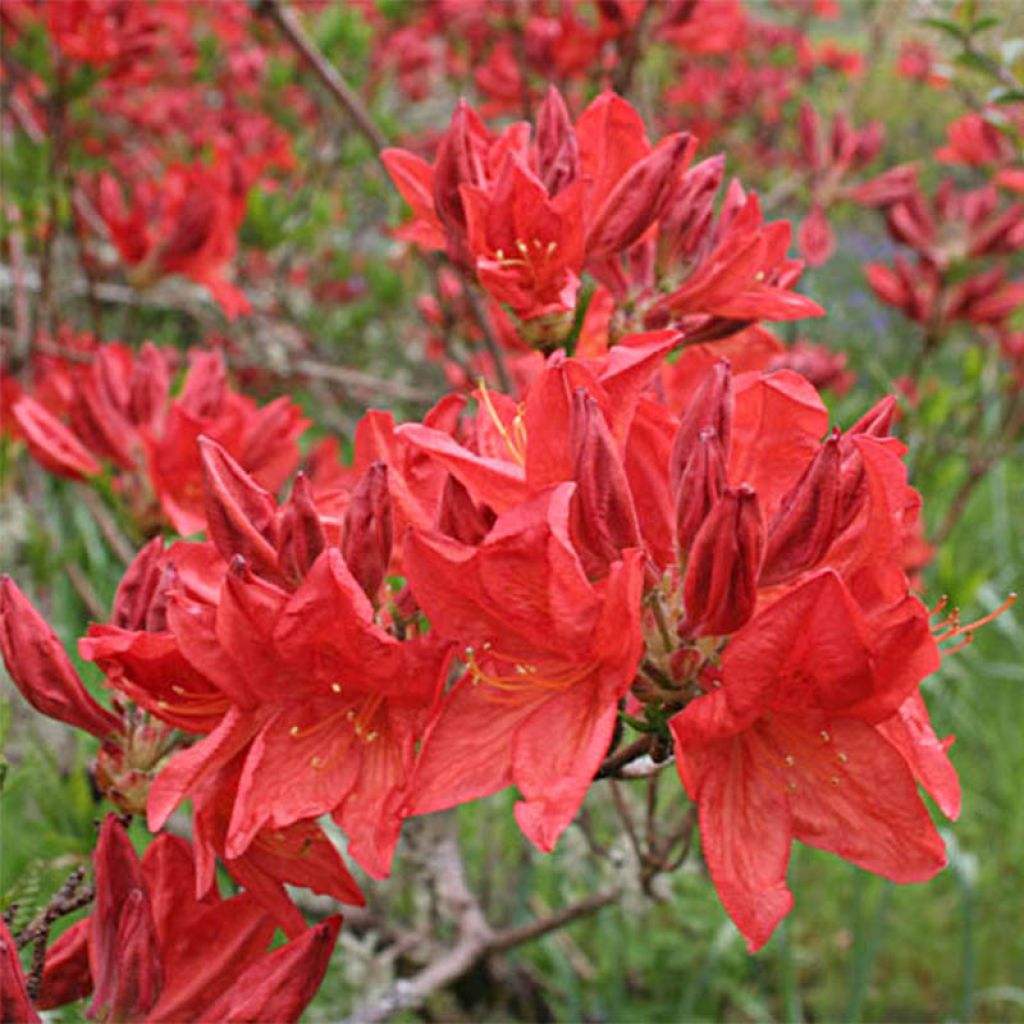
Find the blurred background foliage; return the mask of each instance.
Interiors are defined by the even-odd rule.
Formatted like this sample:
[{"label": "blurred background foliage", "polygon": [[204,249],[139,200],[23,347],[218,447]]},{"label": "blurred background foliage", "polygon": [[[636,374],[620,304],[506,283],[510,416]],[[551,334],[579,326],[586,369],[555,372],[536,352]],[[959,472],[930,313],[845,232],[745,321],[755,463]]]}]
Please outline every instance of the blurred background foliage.
[{"label": "blurred background foliage", "polygon": [[[607,857],[591,857],[582,829],[573,825],[554,854],[542,857],[523,842],[510,815],[511,793],[458,811],[468,865],[492,922],[509,925],[619,881],[629,889],[622,902],[500,958],[510,1002],[493,1005],[486,974],[473,975],[430,1005],[431,1018],[639,1021],[717,1020],[1024,1021],[1024,619],[1007,613],[979,633],[972,645],[948,659],[925,687],[937,734],[957,736],[952,755],[964,788],[963,816],[945,829],[951,867],[926,885],[898,887],[815,850],[797,845],[789,873],[797,907],[762,953],[751,958],[695,857],[646,894],[630,882],[636,867],[612,806],[609,783],[596,784],[586,804],[591,836],[608,845]],[[422,265],[379,230],[398,221],[402,206],[362,139],[338,117],[295,139],[301,173],[278,191],[253,190],[241,235],[242,247],[275,254],[272,278],[243,263],[239,284],[254,292],[274,287],[285,313],[330,361],[436,392],[444,386],[440,369],[423,361],[416,298],[428,285]],[[0,901],[23,924],[93,848],[95,822],[105,813],[87,776],[92,742],[30,712],[10,686],[1,702]],[[74,640],[99,610],[108,609],[122,570],[75,484],[51,478],[17,455],[5,437],[0,452],[0,560],[44,610],[89,683],[99,687],[96,671],[76,658]],[[848,425],[909,367],[918,342],[915,326],[879,304],[866,285],[861,264],[892,252],[880,220],[850,207],[835,219],[839,245],[832,261],[806,273],[800,288],[827,308],[829,317],[799,325],[799,334],[846,354],[859,383],[833,406],[836,421]],[[921,579],[928,604],[946,594],[968,619],[987,613],[1024,582],[1024,459],[1018,445],[971,494],[963,515]],[[821,30],[848,46],[866,47],[876,18],[887,22],[886,56],[875,54],[857,98],[857,121],[879,117],[887,125],[886,167],[930,152],[960,108],[953,93],[926,92],[894,74],[892,58],[900,39],[910,34],[941,42],[915,19],[936,5],[845,3],[842,18]],[[925,515],[932,529],[939,525],[969,456],[957,447],[925,446],[925,438],[959,437],[998,375],[998,356],[978,346],[953,344],[943,352],[909,435],[912,480],[925,496]],[[344,930],[334,966],[307,1015],[309,1021],[335,1021],[400,964],[379,965],[377,936]],[[315,20],[316,42],[357,88],[368,80],[372,30],[356,8],[336,2]],[[157,306],[104,306],[101,327],[104,338],[143,337],[183,346],[203,338],[212,323]],[[45,172],[49,143],[18,139],[3,146],[3,185],[28,226],[39,221],[50,201]],[[376,85],[372,106],[386,135],[400,139],[444,123],[456,96],[443,90],[411,108],[384,82]],[[401,849],[392,881],[370,884],[371,899],[401,918],[422,897]],[[346,444],[365,395],[332,408],[314,391],[296,393],[320,427],[339,433]],[[338,284],[344,301],[311,301],[288,285],[289,254],[298,254],[320,280]],[[257,318],[228,328],[211,313],[216,329],[243,335],[273,356],[275,340]],[[1024,7],[995,3],[1007,38],[1024,32]],[[774,172],[734,165],[727,170],[770,193]],[[62,317],[88,324],[86,300],[58,294]],[[675,772],[663,772],[658,788],[662,808],[682,799]],[[273,84],[283,92],[298,79],[294,64],[274,65]],[[380,0],[379,7],[397,21],[406,16],[413,0]],[[424,404],[389,402],[399,416],[423,410]],[[814,97],[824,111],[843,100],[837,92]],[[636,91],[639,109],[657,90],[641,82]],[[639,813],[643,792],[620,783]],[[272,386],[255,374],[248,382],[253,393]],[[656,52],[644,67],[659,74]],[[79,1019],[72,1008],[51,1019]]]}]

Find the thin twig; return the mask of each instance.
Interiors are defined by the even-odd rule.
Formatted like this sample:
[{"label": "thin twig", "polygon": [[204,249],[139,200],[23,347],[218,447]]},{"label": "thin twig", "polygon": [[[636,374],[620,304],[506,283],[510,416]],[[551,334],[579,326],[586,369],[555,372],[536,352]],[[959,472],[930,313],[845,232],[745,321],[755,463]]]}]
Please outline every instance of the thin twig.
[{"label": "thin twig", "polygon": [[496,336],[488,314],[480,295],[471,281],[465,281],[465,291],[474,316],[482,332],[484,343],[493,361],[501,390],[507,394],[512,394],[513,390],[512,381],[499,343]]},{"label": "thin twig", "polygon": [[378,1024],[403,1011],[420,1007],[432,993],[449,985],[467,973],[473,966],[492,953],[505,951],[538,939],[559,929],[576,920],[594,913],[616,901],[620,895],[619,889],[610,889],[594,894],[549,915],[521,925],[495,932],[480,932],[464,936],[444,955],[410,978],[398,980],[391,988],[357,1008],[347,1020],[346,1024]]},{"label": "thin twig", "polygon": [[992,465],[991,459],[983,459],[973,463],[969,466],[967,474],[961,483],[945,513],[941,523],[931,538],[931,542],[935,547],[939,547],[944,543],[955,528],[963,514],[970,498],[977,486],[986,476]]},{"label": "thin twig", "polygon": [[77,564],[69,561],[64,564],[64,569],[73,588],[85,606],[86,610],[92,619],[96,621],[104,621],[107,617],[107,612],[105,608],[88,579]]},{"label": "thin twig", "polygon": [[432,402],[437,398],[434,392],[399,382],[385,380],[355,369],[300,358],[288,371],[278,371],[280,376],[302,375],[334,381],[360,391],[376,393],[414,402]]},{"label": "thin twig", "polygon": [[613,90],[627,99],[631,88],[634,74],[640,58],[645,51],[643,44],[643,35],[647,20],[653,10],[654,4],[646,4],[634,25],[620,42],[618,49],[619,61],[613,76]]},{"label": "thin twig", "polygon": [[332,96],[347,112],[353,121],[378,154],[388,145],[388,141],[373,119],[357,92],[348,84],[309,37],[291,8],[279,0],[260,0],[256,5],[257,13],[268,18],[275,24]]},{"label": "thin twig", "polygon": [[615,808],[639,863],[647,864],[647,856],[639,840],[633,819],[620,787],[615,779],[611,779],[611,790]]},{"label": "thin twig", "polygon": [[546,917],[536,919],[523,925],[506,929],[495,933],[488,947],[488,952],[506,950],[540,938],[580,918],[593,913],[614,902],[620,896],[620,891],[615,887],[586,897]]},{"label": "thin twig", "polygon": [[595,775],[595,779],[612,778],[625,766],[645,755],[649,752],[652,744],[652,735],[645,735],[606,758],[599,768]]},{"label": "thin twig", "polygon": [[88,509],[111,550],[121,563],[126,566],[132,562],[136,553],[135,547],[121,529],[98,495],[86,485],[78,485],[76,489],[83,503]]},{"label": "thin twig", "polygon": [[92,885],[83,886],[86,869],[81,865],[73,871],[57,891],[27,926],[20,931],[15,938],[15,947],[20,950],[32,943],[33,947],[32,965],[27,980],[27,990],[31,999],[35,1000],[39,995],[45,963],[45,958],[50,929],[58,919],[75,911],[91,902],[94,896]]}]

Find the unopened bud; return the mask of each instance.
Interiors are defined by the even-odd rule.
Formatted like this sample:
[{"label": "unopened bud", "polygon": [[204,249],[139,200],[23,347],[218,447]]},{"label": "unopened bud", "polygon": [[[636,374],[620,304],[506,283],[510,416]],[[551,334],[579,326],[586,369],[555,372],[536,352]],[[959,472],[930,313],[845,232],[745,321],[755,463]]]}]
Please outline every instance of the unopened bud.
[{"label": "unopened bud", "polygon": [[186,412],[199,419],[206,419],[214,417],[220,412],[227,386],[225,365],[220,353],[193,349],[189,354],[190,368],[177,402]]},{"label": "unopened bud", "polygon": [[460,189],[464,185],[482,185],[486,177],[479,139],[487,133],[478,116],[464,100],[460,100],[453,115],[451,123],[440,144],[435,164],[433,192],[435,208],[448,236],[449,255],[457,265],[471,265],[471,258],[466,248],[466,215]]},{"label": "unopened bud", "polygon": [[823,157],[820,134],[820,120],[817,113],[811,104],[804,102],[799,111],[798,125],[801,151],[804,163],[813,170],[820,170],[823,162]]},{"label": "unopened bud", "polygon": [[141,1019],[156,1002],[163,985],[161,964],[154,922],[148,897],[144,890],[135,888],[128,893],[118,919],[116,938],[116,963],[106,965],[107,969],[100,972],[93,1001],[89,1009],[90,1018],[114,1022]]},{"label": "unopened bud", "polygon": [[846,436],[865,434],[880,438],[889,436],[898,406],[897,400],[894,395],[887,395],[870,409],[853,425],[846,432]]},{"label": "unopened bud", "polygon": [[211,439],[201,436],[199,442],[202,466],[204,500],[208,535],[224,559],[229,562],[236,555],[242,555],[260,575],[277,579],[277,533],[276,504],[272,496],[255,482],[221,446]]},{"label": "unopened bud", "polygon": [[676,490],[676,517],[677,547],[682,561],[693,542],[702,524],[725,489],[727,482],[725,456],[714,427],[706,427],[701,430],[696,444],[691,451]]},{"label": "unopened bud", "polygon": [[764,549],[764,530],[757,495],[748,484],[735,489],[728,489],[717,502],[696,537],[689,557],[684,583],[685,631],[688,636],[723,635],[735,632],[750,618],[756,605],[757,585]]},{"label": "unopened bud", "polygon": [[134,1020],[144,1018],[156,1002],[162,988],[161,965],[155,927],[142,869],[123,824],[111,813],[104,821],[94,855],[96,900],[91,920],[90,960],[95,988],[88,1014],[89,1019],[104,1021]]},{"label": "unopened bud", "polygon": [[146,613],[144,627],[147,632],[161,632],[167,630],[167,608],[169,596],[178,587],[179,577],[177,570],[173,562],[169,561],[163,566]]},{"label": "unopened bud", "polygon": [[586,250],[588,259],[599,260],[623,253],[638,240],[665,209],[669,202],[676,182],[692,157],[695,146],[692,136],[684,132],[667,137],[646,157],[635,165],[624,175],[604,201],[587,233]]},{"label": "unopened bud", "polygon": [[478,545],[488,533],[496,518],[494,513],[488,506],[477,506],[465,486],[449,473],[442,493],[438,511],[437,526],[441,532],[466,545]]},{"label": "unopened bud", "polygon": [[782,582],[801,572],[811,568],[825,555],[837,535],[841,508],[840,467],[840,438],[837,430],[824,443],[799,479],[783,498],[768,527],[765,559],[761,577],[762,586],[770,586]]},{"label": "unopened bud", "polygon": [[282,575],[294,586],[300,583],[326,545],[323,527],[313,498],[311,485],[303,473],[298,473],[289,499],[282,511],[279,522],[278,563]]},{"label": "unopened bud", "polygon": [[115,594],[110,622],[114,625],[127,630],[135,631],[144,630],[148,611],[163,571],[164,546],[162,538],[156,537],[141,549],[128,567]]},{"label": "unopened bud", "polygon": [[47,470],[57,475],[72,479],[84,479],[102,473],[102,466],[76,435],[39,402],[29,396],[22,396],[12,407],[12,414],[33,457]]},{"label": "unopened bud", "polygon": [[537,121],[537,155],[539,176],[549,195],[553,197],[578,178],[579,172],[578,146],[570,117],[564,101],[558,90],[552,84],[548,90],[538,112]]},{"label": "unopened bud", "polygon": [[44,715],[68,723],[101,739],[120,730],[120,721],[96,702],[86,690],[58,638],[13,581],[7,576],[0,578],[0,650],[10,676],[27,701]]},{"label": "unopened bud", "polygon": [[639,525],[625,470],[614,440],[598,404],[582,387],[574,391],[570,421],[570,446],[573,462],[573,475],[577,485],[574,497],[574,533],[589,576],[604,576],[610,563],[620,559],[622,550],[641,546]]},{"label": "unopened bud", "polygon": [[162,420],[169,392],[170,385],[167,361],[162,352],[152,342],[146,342],[142,347],[134,365],[129,383],[129,409],[132,421],[137,425],[159,428]]},{"label": "unopened bud", "polygon": [[391,557],[392,541],[392,515],[386,464],[378,459],[368,467],[354,489],[345,516],[341,549],[347,566],[366,594],[373,600],[384,580]]},{"label": "unopened bud", "polygon": [[37,1024],[41,1019],[35,1009],[29,995],[24,974],[20,963],[16,944],[8,929],[6,922],[0,917],[0,1009],[4,1021],[26,1022],[26,1024]]},{"label": "unopened bud", "polygon": [[682,417],[674,442],[670,463],[670,479],[673,489],[677,489],[690,456],[703,430],[710,427],[714,430],[726,461],[729,453],[734,401],[733,397],[730,365],[726,360],[722,360],[709,369]]}]

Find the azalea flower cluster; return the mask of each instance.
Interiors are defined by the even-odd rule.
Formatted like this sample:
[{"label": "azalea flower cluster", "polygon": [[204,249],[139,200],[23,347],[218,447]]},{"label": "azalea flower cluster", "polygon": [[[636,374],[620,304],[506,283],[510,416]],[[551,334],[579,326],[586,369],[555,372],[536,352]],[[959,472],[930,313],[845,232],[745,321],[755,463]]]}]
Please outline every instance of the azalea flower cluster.
[{"label": "azalea flower cluster", "polygon": [[297,438],[308,425],[299,406],[283,396],[260,408],[254,401],[229,387],[223,355],[215,351],[193,348],[179,393],[172,398],[171,381],[181,361],[181,353],[147,343],[136,353],[122,344],[97,342],[94,336],[62,331],[53,355],[45,351],[34,358],[32,393],[25,391],[14,378],[2,377],[6,430],[24,441],[33,457],[52,473],[70,479],[91,480],[112,469],[113,485],[142,533],[166,523],[185,536],[204,529],[200,462],[196,441],[202,435],[219,441],[265,486],[278,490],[297,468],[300,456]]},{"label": "azalea flower cluster", "polygon": [[512,6],[440,0],[394,17],[369,2],[361,7],[380,44],[374,52],[373,84],[379,88],[393,79],[406,100],[421,101],[454,82],[461,93],[476,92],[484,117],[528,114],[540,105],[549,82],[554,81],[574,101],[600,87],[624,90],[644,50],[660,46],[668,59],[658,107],[661,127],[683,126],[705,142],[776,164],[783,154],[772,137],[797,94],[818,74],[856,75],[861,57],[830,40],[814,41],[808,29],[839,15],[838,5],[829,0],[806,4],[751,5],[737,0],[690,0],[657,4],[654,0],[610,0],[564,4],[538,0]]},{"label": "azalea flower cluster", "polygon": [[1016,258],[1024,248],[1024,201],[1017,196],[1017,171],[1005,162],[1004,138],[977,115],[966,115],[949,127],[950,144],[937,151],[937,158],[953,163],[975,165],[989,180],[975,188],[962,188],[947,176],[928,194],[919,183],[919,167],[915,164],[897,166],[849,191],[849,196],[862,205],[883,212],[890,239],[913,254],[913,263],[900,254],[891,263],[873,262],[864,267],[870,286],[880,301],[893,307],[922,328],[925,355],[932,353],[956,324],[969,324],[998,347],[1020,380],[1024,355],[1024,338],[1018,312],[1024,305],[1024,284]]},{"label": "azalea flower cluster", "polygon": [[[633,325],[650,328],[677,326],[691,342],[726,337],[758,320],[789,320],[822,314],[821,306],[792,290],[803,264],[787,257],[791,231],[787,222],[764,223],[758,198],[733,180],[716,216],[713,202],[723,179],[724,161],[716,156],[690,168],[695,145],[691,135],[677,132],[651,147],[641,118],[628,102],[609,92],[596,98],[573,125],[561,95],[551,87],[539,111],[535,137],[526,123],[516,123],[495,136],[465,102],[459,104],[432,165],[408,150],[387,149],[382,157],[414,216],[397,234],[429,250],[444,249],[453,263],[517,316],[524,337],[549,352],[573,334],[579,311],[586,310],[580,333],[615,338]],[[587,306],[580,306],[582,271],[586,270],[599,283]]]},{"label": "azalea flower cluster", "polygon": [[[36,0],[12,0],[4,5],[5,46],[15,55],[20,42],[43,32],[53,45],[54,74],[60,84],[56,103],[33,75],[16,75],[12,109],[18,128],[37,140],[54,131],[91,154],[103,153],[107,170],[76,175],[74,205],[87,260],[98,271],[119,264],[131,284],[142,288],[168,275],[180,274],[204,286],[230,320],[252,309],[244,293],[228,279],[249,191],[258,183],[274,188],[274,176],[295,168],[290,136],[268,112],[276,108],[266,84],[273,48],[256,37],[254,11],[244,0],[219,0],[215,3],[162,0],[159,4],[104,0],[70,0],[56,4]],[[311,120],[312,103],[295,87],[288,92],[289,117]],[[114,265],[95,243],[110,241],[118,257]],[[90,104],[69,106],[69,96],[88,92]]]},{"label": "azalea flower cluster", "polygon": [[[833,424],[817,388],[849,388],[843,357],[803,342],[787,349],[766,326],[825,313],[797,288],[805,263],[791,257],[791,224],[766,218],[759,195],[726,176],[725,157],[697,152],[753,104],[755,128],[739,151],[792,171],[811,199],[796,242],[810,264],[825,262],[835,247],[826,212],[844,197],[883,211],[892,239],[914,251],[918,264],[868,268],[877,295],[935,333],[954,321],[983,325],[1018,353],[1012,312],[1024,295],[1007,262],[1024,245],[1024,208],[1007,148],[971,120],[951,128],[946,158],[992,169],[998,182],[970,192],[943,183],[929,200],[911,166],[856,181],[880,152],[882,133],[798,103],[798,86],[823,68],[854,75],[857,63],[836,46],[811,44],[805,18],[765,21],[732,0],[493,5],[437,2],[395,23],[370,4],[363,11],[378,33],[374,75],[393,72],[411,99],[428,95],[441,68],[473,77],[484,103],[459,102],[444,133],[379,153],[412,215],[392,234],[427,257],[435,288],[418,302],[452,389],[416,420],[370,410],[354,425],[350,466],[340,466],[337,438],[299,455],[307,419],[289,395],[262,406],[236,389],[221,351],[113,343],[66,329],[34,334],[19,375],[2,378],[3,428],[53,475],[101,485],[141,546],[125,570],[106,621],[91,623],[77,650],[103,684],[90,690],[45,619],[11,578],[0,581],[0,650],[12,679],[33,708],[94,738],[93,782],[122,815],[104,820],[93,859],[96,907],[48,949],[40,977],[26,982],[7,926],[0,928],[4,1013],[25,1018],[91,995],[91,1020],[296,1019],[313,995],[336,945],[338,917],[310,928],[288,886],[359,906],[365,899],[336,842],[370,879],[389,876],[405,821],[515,788],[517,827],[539,851],[553,851],[596,784],[641,757],[652,773],[671,763],[699,819],[702,854],[723,906],[753,950],[761,948],[794,904],[785,873],[795,839],[901,883],[926,880],[947,857],[922,791],[951,819],[959,814],[960,784],[923,701],[922,682],[940,665],[942,643],[968,639],[955,614],[937,622],[911,586],[921,557],[920,495],[909,485],[891,397],[852,423]],[[15,44],[43,32],[52,43],[58,80],[90,92],[107,166],[68,185],[84,268],[95,272],[88,232],[103,233],[133,286],[181,273],[204,285],[230,319],[249,311],[248,298],[227,278],[250,195],[292,165],[289,137],[263,109],[269,58],[248,4],[146,4],[93,0],[58,6],[15,0],[2,12]],[[665,96],[664,137],[652,138],[635,107],[607,87],[587,104],[588,85],[627,79],[645,33],[665,44],[681,74]],[[73,114],[19,78],[8,113],[38,132]],[[200,72],[208,45],[225,54],[229,74],[208,89]],[[769,141],[785,110],[794,112],[795,156]],[[139,860],[126,829],[135,816],[155,835]],[[476,347],[469,361],[452,358],[456,323]],[[483,118],[523,112],[528,118],[494,130]],[[308,123],[312,104],[296,90],[292,107]],[[555,67],[561,88],[539,86],[540,70]],[[219,871],[241,891],[223,901]]]},{"label": "azalea flower cluster", "polygon": [[68,929],[50,949],[38,997],[32,1000],[7,924],[0,919],[4,1020],[39,1024],[39,1012],[92,996],[87,1012],[89,1020],[114,1021],[296,1020],[319,987],[336,940],[340,917],[330,918],[280,948],[269,950],[276,923],[247,892],[223,901],[216,892],[197,899],[195,888],[196,863],[189,842],[166,833],[156,838],[140,860],[121,821],[109,814],[102,826],[93,859],[96,893],[94,911]]},{"label": "azalea flower cluster", "polygon": [[[421,422],[395,426],[388,414],[370,413],[356,431],[356,479],[346,493],[319,500],[301,475],[281,505],[212,438],[199,440],[207,541],[148,544],[125,575],[110,623],[91,627],[79,651],[102,669],[115,701],[113,715],[89,697],[55,638],[10,580],[2,591],[3,652],[14,680],[34,705],[96,735],[102,744],[97,778],[111,797],[161,829],[184,798],[192,800],[198,898],[209,892],[215,856],[292,935],[303,926],[281,883],[305,884],[352,902],[361,897],[316,820],[330,813],[349,840],[348,854],[374,877],[388,874],[402,820],[517,786],[522,796],[515,815],[525,836],[549,851],[572,820],[611,748],[622,709],[671,741],[682,782],[699,809],[705,856],[724,905],[756,949],[791,906],[784,870],[793,838],[828,849],[897,881],[922,880],[943,867],[945,851],[917,790],[919,783],[954,817],[960,792],[943,743],[933,735],[918,687],[940,660],[927,609],[910,593],[902,559],[920,502],[905,480],[901,444],[888,434],[894,403],[888,399],[843,433],[834,427],[811,384],[791,371],[732,373],[728,361],[664,363],[683,340],[675,331],[630,335],[597,359],[551,355],[519,400],[481,386],[471,401],[449,395]],[[661,378],[672,374],[684,402],[665,401]]]}]

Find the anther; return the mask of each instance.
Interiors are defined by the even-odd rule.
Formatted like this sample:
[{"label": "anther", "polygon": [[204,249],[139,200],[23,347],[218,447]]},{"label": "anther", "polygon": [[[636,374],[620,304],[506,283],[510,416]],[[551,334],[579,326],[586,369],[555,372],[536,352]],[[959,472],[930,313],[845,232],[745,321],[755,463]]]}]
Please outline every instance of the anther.
[{"label": "anther", "polygon": [[840,778],[837,776],[831,776],[830,783],[834,786],[839,786],[840,782]]},{"label": "anther", "polygon": [[784,759],[785,764],[790,767],[794,766],[796,763],[796,758],[792,755],[786,755]]},{"label": "anther", "polygon": [[342,688],[340,684],[336,682],[331,684],[331,688],[332,692],[336,693],[340,693]]},{"label": "anther", "polygon": [[846,764],[848,761],[848,756],[843,752],[838,752],[837,759],[840,764]]},{"label": "anther", "polygon": [[318,756],[313,756],[310,761],[310,765],[315,769],[319,769],[323,764],[322,758]]},{"label": "anther", "polygon": [[300,728],[297,724],[290,726],[289,732],[292,737],[298,737],[300,732]]},{"label": "anther", "polygon": [[826,743],[830,742],[831,738],[829,733],[825,730],[821,730],[820,734],[822,741]]}]

